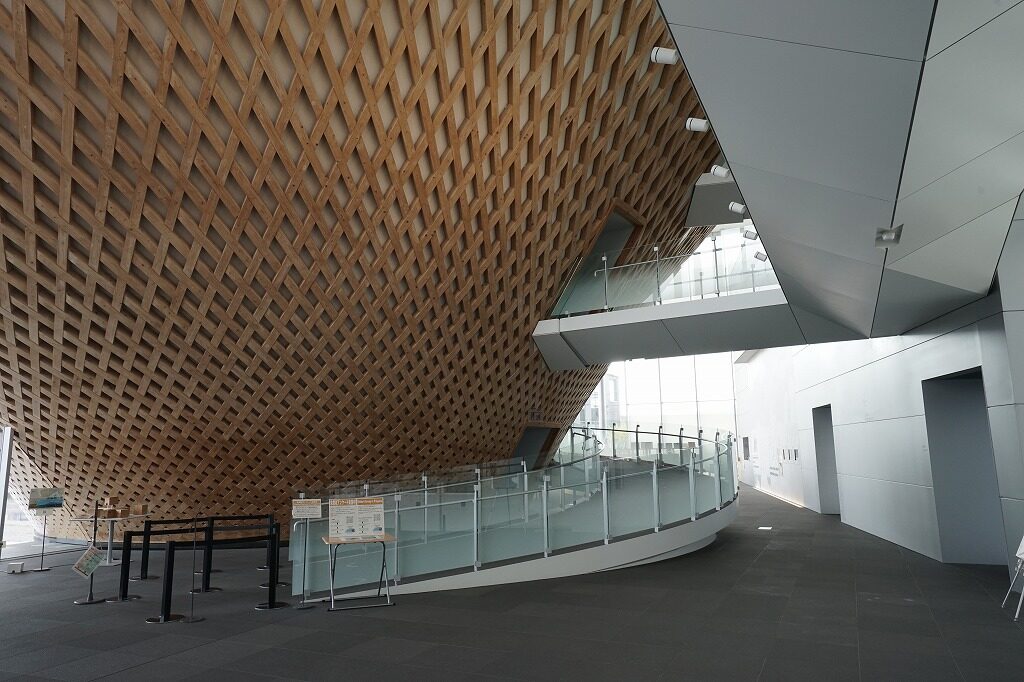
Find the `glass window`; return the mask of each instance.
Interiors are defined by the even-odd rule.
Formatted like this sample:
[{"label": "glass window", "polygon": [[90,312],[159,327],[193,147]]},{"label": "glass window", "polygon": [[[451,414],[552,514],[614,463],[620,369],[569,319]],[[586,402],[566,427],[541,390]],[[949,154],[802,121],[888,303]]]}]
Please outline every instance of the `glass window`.
[{"label": "glass window", "polygon": [[659,361],[661,374],[661,401],[666,402],[689,402],[697,400],[697,391],[695,375],[694,359],[691,355],[686,357],[664,358]]}]

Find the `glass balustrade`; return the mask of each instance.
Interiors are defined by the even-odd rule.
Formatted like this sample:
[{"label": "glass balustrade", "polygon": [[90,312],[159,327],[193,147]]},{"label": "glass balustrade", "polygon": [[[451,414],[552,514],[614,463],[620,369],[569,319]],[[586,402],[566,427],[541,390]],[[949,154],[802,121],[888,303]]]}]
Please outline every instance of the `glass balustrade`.
[{"label": "glass balustrade", "polygon": [[[634,431],[572,427],[553,456],[550,467],[527,472],[520,461],[503,462],[500,466],[475,466],[456,471],[402,477],[387,481],[363,481],[331,485],[323,494],[323,520],[294,523],[289,549],[296,595],[304,583],[308,594],[324,593],[329,587],[328,552],[321,538],[327,533],[327,498],[336,497],[382,496],[385,501],[385,531],[397,540],[386,544],[389,573],[399,581],[473,570],[490,565],[535,558],[654,531],[677,523],[686,523],[735,500],[732,436]],[[379,544],[343,546],[338,552],[335,588],[342,590],[375,584],[381,567]]]},{"label": "glass balustrade", "polygon": [[651,244],[605,253],[582,261],[560,298],[552,317],[557,317],[651,305],[698,300],[779,288],[778,280],[767,257],[760,248],[759,243],[743,237],[744,233],[751,233],[751,225],[739,224],[724,230],[718,230],[692,254],[681,253],[679,244]]}]

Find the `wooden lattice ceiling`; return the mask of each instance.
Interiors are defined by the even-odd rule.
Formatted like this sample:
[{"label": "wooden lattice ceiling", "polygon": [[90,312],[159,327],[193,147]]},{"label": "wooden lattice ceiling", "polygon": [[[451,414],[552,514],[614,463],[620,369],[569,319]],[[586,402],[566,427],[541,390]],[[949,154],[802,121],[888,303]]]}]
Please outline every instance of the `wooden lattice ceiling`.
[{"label": "wooden lattice ceiling", "polygon": [[684,119],[701,113],[683,68],[649,65],[649,49],[670,39],[652,0],[367,1],[56,2],[3,2],[0,13],[0,419],[13,425],[22,450],[12,472],[16,487],[60,484],[78,512],[103,493],[146,499],[163,513],[191,505],[253,512],[284,504],[294,488],[341,479],[382,476],[508,456],[527,420],[565,425],[577,412],[604,369],[558,374],[547,371],[529,336],[536,322],[549,313],[575,259],[590,248],[612,208],[636,218],[644,241],[682,238],[689,187],[719,152],[712,136],[686,132]]}]

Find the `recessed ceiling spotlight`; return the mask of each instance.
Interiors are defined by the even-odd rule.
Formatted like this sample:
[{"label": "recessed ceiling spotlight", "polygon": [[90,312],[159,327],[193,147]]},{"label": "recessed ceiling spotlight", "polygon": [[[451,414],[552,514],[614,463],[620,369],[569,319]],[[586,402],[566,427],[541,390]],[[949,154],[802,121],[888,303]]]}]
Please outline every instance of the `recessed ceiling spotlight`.
[{"label": "recessed ceiling spotlight", "polygon": [[738,202],[730,202],[728,206],[728,210],[735,213],[742,215],[746,212],[746,205]]},{"label": "recessed ceiling spotlight", "polygon": [[881,248],[887,248],[899,244],[901,238],[904,225],[901,224],[892,228],[881,228],[876,231],[875,246]]},{"label": "recessed ceiling spotlight", "polygon": [[677,50],[664,47],[656,47],[652,50],[650,59],[652,63],[659,64],[670,65],[678,63],[679,59],[679,54]]},{"label": "recessed ceiling spotlight", "polygon": [[707,132],[710,128],[709,121],[706,119],[690,117],[686,121],[686,130],[694,132]]},{"label": "recessed ceiling spotlight", "polygon": [[768,255],[763,252],[759,251],[754,254],[754,258],[762,262],[766,261],[768,257],[766,256]]},{"label": "recessed ceiling spotlight", "polygon": [[759,525],[758,530],[766,531],[774,529],[773,528],[773,526],[760,526]]},{"label": "recessed ceiling spotlight", "polygon": [[758,233],[753,230],[745,230],[743,234],[744,237],[749,240],[758,240]]},{"label": "recessed ceiling spotlight", "polygon": [[731,176],[731,170],[727,167],[716,164],[712,166],[710,172],[713,176],[721,178],[727,178]]}]

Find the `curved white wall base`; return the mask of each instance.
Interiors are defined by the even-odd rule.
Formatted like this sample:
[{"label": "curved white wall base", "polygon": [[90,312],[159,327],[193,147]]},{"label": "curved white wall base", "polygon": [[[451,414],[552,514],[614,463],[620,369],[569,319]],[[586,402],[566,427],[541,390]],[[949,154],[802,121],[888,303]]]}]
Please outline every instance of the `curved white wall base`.
[{"label": "curved white wall base", "polygon": [[[738,499],[722,509],[697,520],[657,532],[611,543],[542,558],[415,582],[401,583],[391,588],[392,594],[407,594],[476,587],[570,576],[629,567],[669,559],[701,549],[714,541],[717,533],[736,518]],[[347,594],[344,596],[366,596],[377,593],[374,589]]]}]

